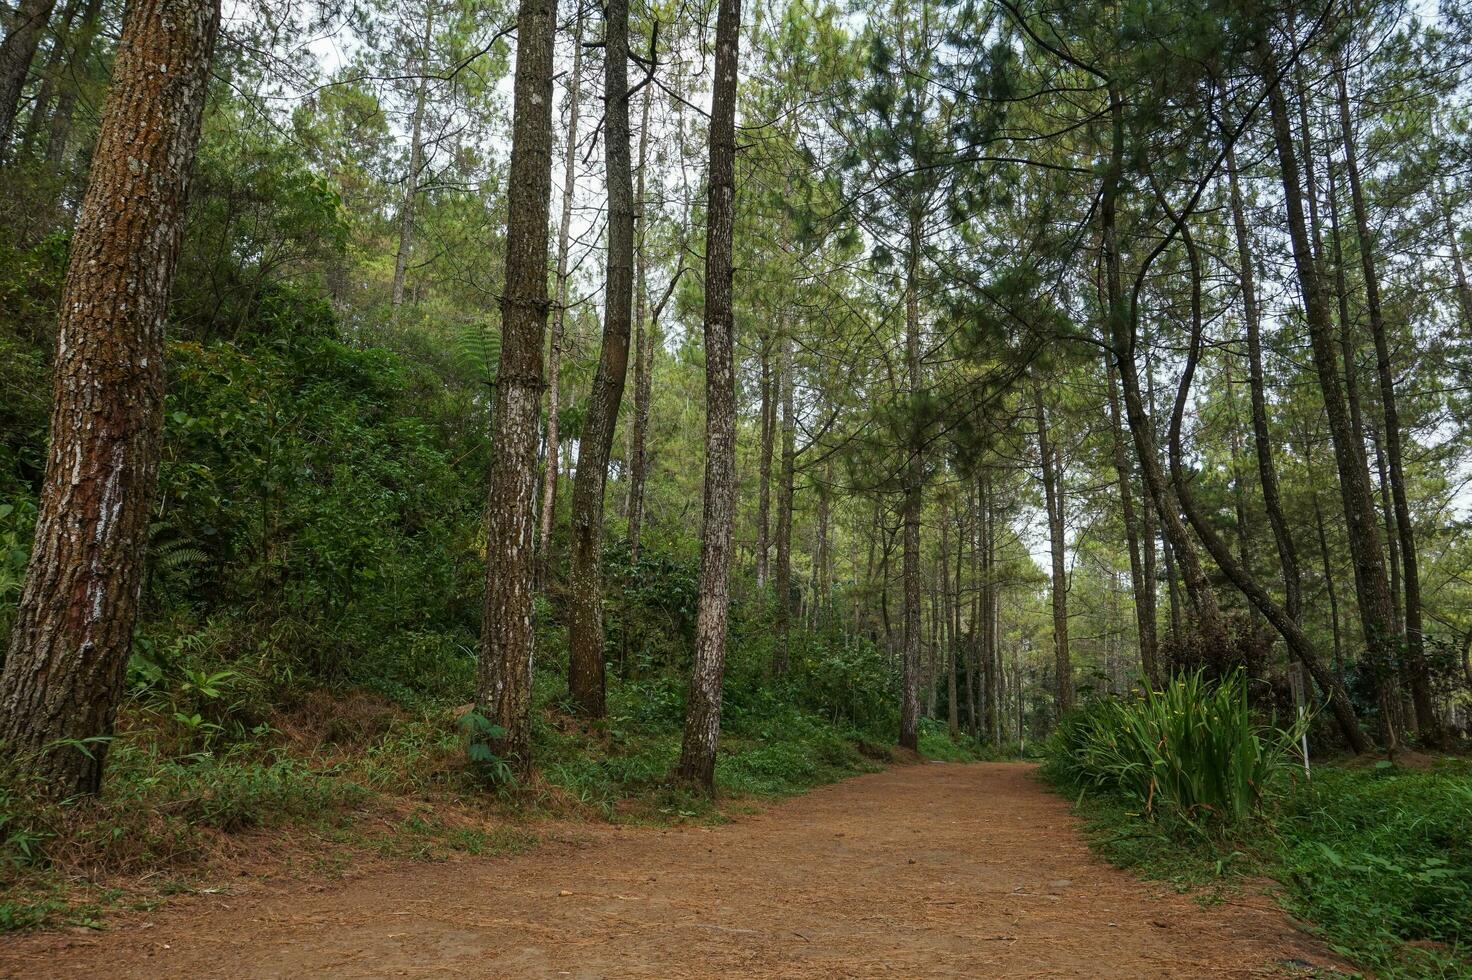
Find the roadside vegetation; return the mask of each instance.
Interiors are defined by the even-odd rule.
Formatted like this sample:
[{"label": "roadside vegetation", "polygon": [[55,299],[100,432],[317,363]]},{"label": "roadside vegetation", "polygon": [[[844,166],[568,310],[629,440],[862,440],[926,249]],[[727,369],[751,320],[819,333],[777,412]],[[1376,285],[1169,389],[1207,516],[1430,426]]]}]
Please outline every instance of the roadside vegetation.
[{"label": "roadside vegetation", "polygon": [[1126,700],[1100,699],[1069,715],[1048,742],[1044,772],[1058,790],[1076,800],[1094,848],[1112,863],[1201,892],[1203,902],[1217,900],[1263,876],[1275,880],[1280,903],[1348,959],[1384,977],[1459,977],[1472,969],[1472,762],[1463,759],[1408,756],[1406,766],[1383,760],[1344,760],[1314,765],[1306,779],[1297,750],[1299,731],[1260,722],[1237,677],[1209,686],[1198,676],[1174,680],[1160,692]]}]

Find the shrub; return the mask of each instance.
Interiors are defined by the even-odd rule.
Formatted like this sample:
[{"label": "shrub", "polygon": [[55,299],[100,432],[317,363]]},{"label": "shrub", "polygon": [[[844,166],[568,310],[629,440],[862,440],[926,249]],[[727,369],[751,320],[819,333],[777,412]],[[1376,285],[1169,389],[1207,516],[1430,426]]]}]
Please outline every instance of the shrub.
[{"label": "shrub", "polygon": [[1161,692],[1149,691],[1134,700],[1102,700],[1064,720],[1050,742],[1048,757],[1054,774],[1079,787],[1097,787],[1121,793],[1151,818],[1162,817],[1196,828],[1236,823],[1253,814],[1291,768],[1290,748],[1299,735],[1299,726],[1284,730],[1254,722],[1240,671],[1215,684],[1199,673],[1173,679]]}]

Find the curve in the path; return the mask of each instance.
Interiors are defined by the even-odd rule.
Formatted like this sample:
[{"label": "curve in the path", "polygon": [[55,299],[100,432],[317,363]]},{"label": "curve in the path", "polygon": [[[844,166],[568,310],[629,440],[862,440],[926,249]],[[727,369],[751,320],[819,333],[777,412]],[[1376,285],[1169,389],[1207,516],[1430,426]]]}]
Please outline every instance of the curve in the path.
[{"label": "curve in the path", "polygon": [[1208,908],[1161,885],[1141,882],[1091,856],[1065,803],[1039,786],[1030,767],[1016,764],[902,766],[814,791],[725,826],[664,829],[590,826],[576,844],[550,844],[520,857],[410,866],[320,891],[205,898],[127,921],[95,937],[55,934],[0,940],[0,976],[99,978],[522,977],[815,977],[1268,977],[1333,961],[1266,899],[1249,897]]}]

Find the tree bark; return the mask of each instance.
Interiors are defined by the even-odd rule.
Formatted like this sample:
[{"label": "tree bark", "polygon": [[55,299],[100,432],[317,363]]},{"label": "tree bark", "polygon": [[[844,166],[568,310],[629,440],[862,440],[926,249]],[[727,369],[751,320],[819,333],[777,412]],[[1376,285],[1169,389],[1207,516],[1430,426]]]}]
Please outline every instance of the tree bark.
[{"label": "tree bark", "polygon": [[1337,55],[1335,67],[1340,123],[1365,288],[1366,306],[1376,353],[1376,365],[1384,422],[1384,451],[1388,458],[1391,495],[1394,507],[1395,532],[1399,542],[1403,572],[1406,667],[1417,717],[1418,734],[1423,744],[1437,747],[1442,741],[1425,656],[1418,550],[1409,504],[1404,471],[1404,454],[1396,388],[1386,327],[1379,294],[1379,274],[1373,237],[1361,180],[1350,110],[1345,69]]},{"label": "tree bark", "polygon": [[547,366],[546,462],[544,467],[539,533],[536,545],[537,578],[545,582],[547,578],[560,472],[560,372],[570,275],[568,266],[572,204],[576,189],[576,155],[580,109],[584,15],[582,1],[578,0],[573,39],[573,58],[569,82],[569,120],[564,152],[564,165],[556,260],[556,295],[552,310],[550,350]]},{"label": "tree bark", "polygon": [[628,0],[605,0],[605,143],[608,205],[604,324],[601,348],[579,446],[571,510],[570,580],[568,596],[569,690],[574,711],[583,718],[602,718],[606,711],[601,559],[606,477],[627,375],[632,315],[635,215],[632,184],[627,72],[628,52]]},{"label": "tree bark", "polygon": [[149,513],[156,490],[164,401],[164,328],[183,230],[190,171],[195,157],[220,14],[217,0],[135,0],[128,8],[87,188],[73,240],[60,308],[49,447],[32,551],[0,681],[0,737],[11,754],[34,754],[36,771],[61,795],[97,792],[123,686],[143,575]]},{"label": "tree bark", "polygon": [[534,645],[533,612],[534,573],[533,514],[540,395],[543,381],[543,348],[549,303],[547,292],[548,238],[551,186],[554,7],[552,0],[519,0],[513,102],[513,132],[508,187],[505,287],[501,301],[502,337],[492,427],[492,452],[486,512],[487,562],[481,648],[476,677],[476,702],[480,715],[505,731],[490,741],[491,749],[523,777],[532,768],[530,707]]},{"label": "tree bark", "polygon": [[[959,735],[959,720],[955,661],[958,630],[955,623],[949,564],[951,509],[948,503],[943,509],[941,517],[941,543],[940,558],[942,615],[945,627],[945,638],[943,661],[946,677],[948,731],[953,739]],[[959,563],[964,538],[957,532],[957,559]]]},{"label": "tree bark", "polygon": [[740,0],[718,0],[715,46],[715,74],[710,125],[706,252],[706,305],[704,321],[707,391],[705,491],[695,649],[677,778],[712,792],[719,730],[728,609],[730,551],[735,499],[735,390],[732,337],[735,121],[740,20]]}]

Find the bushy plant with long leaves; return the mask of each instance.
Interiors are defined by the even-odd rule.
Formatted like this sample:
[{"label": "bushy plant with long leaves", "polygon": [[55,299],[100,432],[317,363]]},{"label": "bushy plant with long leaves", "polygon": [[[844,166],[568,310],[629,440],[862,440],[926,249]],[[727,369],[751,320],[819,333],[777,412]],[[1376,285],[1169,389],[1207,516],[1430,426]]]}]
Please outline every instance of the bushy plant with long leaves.
[{"label": "bushy plant with long leaves", "polygon": [[1050,762],[1055,772],[1081,788],[1095,787],[1117,792],[1139,805],[1147,817],[1179,821],[1198,830],[1237,823],[1254,814],[1294,765],[1292,752],[1303,722],[1283,728],[1255,721],[1241,672],[1214,683],[1200,672],[1175,678],[1158,691],[1148,691],[1136,698],[1102,700],[1066,719],[1050,743]]}]

